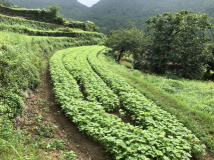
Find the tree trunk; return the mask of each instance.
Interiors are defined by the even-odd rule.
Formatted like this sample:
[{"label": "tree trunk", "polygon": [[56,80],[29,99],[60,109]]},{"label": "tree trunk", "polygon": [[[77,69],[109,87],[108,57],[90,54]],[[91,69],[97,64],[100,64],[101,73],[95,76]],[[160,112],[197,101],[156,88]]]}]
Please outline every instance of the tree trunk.
[{"label": "tree trunk", "polygon": [[122,55],[125,50],[123,48],[120,52],[118,59],[116,61],[119,63],[122,57]]}]

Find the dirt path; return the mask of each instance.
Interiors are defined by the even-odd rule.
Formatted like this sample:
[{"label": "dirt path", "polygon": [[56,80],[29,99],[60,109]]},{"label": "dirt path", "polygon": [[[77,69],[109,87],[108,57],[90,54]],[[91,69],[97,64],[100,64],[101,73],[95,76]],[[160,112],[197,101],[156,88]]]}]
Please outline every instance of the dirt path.
[{"label": "dirt path", "polygon": [[[32,93],[26,103],[26,107],[21,116],[17,120],[16,127],[20,127],[22,130],[26,130],[33,138],[38,138],[38,132],[41,137],[48,129],[49,133],[41,139],[44,141],[47,141],[51,139],[57,139],[62,140],[66,142],[66,146],[68,151],[73,150],[78,157],[78,159],[87,160],[89,159],[94,160],[111,160],[110,156],[106,154],[103,147],[86,137],[80,132],[78,130],[74,123],[66,117],[65,118],[65,114],[60,112],[61,110],[60,106],[55,103],[54,95],[52,89],[53,91],[53,85],[50,83],[51,81],[50,73],[48,69],[45,69],[44,74],[41,75],[42,84]],[[59,159],[60,155],[60,151],[55,151],[47,154],[52,159]],[[43,125],[45,125],[44,131],[40,131]],[[36,122],[39,120],[40,124]],[[37,129],[33,129],[37,127]],[[53,128],[57,128],[53,130]]]}]

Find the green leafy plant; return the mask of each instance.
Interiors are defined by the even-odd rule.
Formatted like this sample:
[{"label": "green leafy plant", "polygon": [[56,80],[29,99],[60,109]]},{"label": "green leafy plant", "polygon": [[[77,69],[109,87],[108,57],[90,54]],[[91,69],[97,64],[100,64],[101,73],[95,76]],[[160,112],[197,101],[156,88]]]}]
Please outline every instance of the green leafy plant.
[{"label": "green leafy plant", "polygon": [[[182,159],[190,159],[192,152],[196,153],[195,149],[197,149],[197,154],[203,152],[205,146],[200,144],[200,141],[187,129],[172,116],[158,107],[147,99],[135,89],[134,89],[120,77],[113,74],[109,71],[97,61],[96,56],[97,52],[103,48],[99,46],[95,46],[91,47],[82,47],[70,49],[55,53],[50,62],[50,68],[51,74],[55,88],[53,89],[56,96],[56,101],[61,104],[63,110],[70,119],[78,126],[79,130],[84,132],[90,137],[104,146],[107,152],[111,153],[115,159],[127,158],[136,159],[152,159],[156,158],[163,159],[178,159],[182,157]],[[132,115],[132,119],[139,125],[135,126],[123,122],[116,116],[106,113],[103,107],[96,102],[88,102],[83,100],[83,96],[80,91],[77,82],[68,71],[63,64],[63,57],[70,52],[79,51],[83,53],[83,49],[89,52],[93,50],[88,56],[89,63],[96,72],[112,89],[115,93],[119,95],[120,101],[122,101],[123,107]],[[85,57],[84,53],[81,57]]]},{"label": "green leafy plant", "polygon": [[[82,86],[84,88],[84,92],[86,95],[87,100],[93,102],[98,102],[109,112],[113,111],[119,107],[119,102],[118,98],[106,85],[92,69],[88,63],[87,58],[87,54],[94,50],[88,50],[88,47],[82,47],[82,49],[75,50],[72,54],[66,54],[63,59],[63,64],[64,62],[65,67],[73,76]],[[99,47],[100,49],[105,47]]]}]

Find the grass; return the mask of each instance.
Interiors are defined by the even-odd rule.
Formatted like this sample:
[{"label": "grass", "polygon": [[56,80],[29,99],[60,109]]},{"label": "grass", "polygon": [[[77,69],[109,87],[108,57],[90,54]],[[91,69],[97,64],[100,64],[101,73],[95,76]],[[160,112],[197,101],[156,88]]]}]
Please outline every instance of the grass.
[{"label": "grass", "polygon": [[54,24],[42,22],[30,20],[27,20],[23,18],[17,17],[13,17],[0,14],[0,20],[1,24],[9,25],[13,26],[14,25],[24,26],[26,27],[35,29],[40,30],[45,30],[47,31],[52,30],[56,30],[61,27],[64,27],[61,25]]},{"label": "grass", "polygon": [[176,116],[177,119],[181,122],[206,144],[209,149],[214,153],[214,117],[211,111],[212,111],[213,91],[214,86],[213,82],[196,81],[183,79],[177,80],[170,79],[164,80],[164,77],[153,75],[146,74],[136,70],[128,69],[124,66],[116,63],[111,58],[102,54],[98,57],[100,61],[113,72],[122,76],[126,79],[129,84],[136,88],[148,98],[150,99],[159,106],[170,113]]},{"label": "grass", "polygon": [[0,26],[0,30],[6,30],[12,32],[26,34],[30,36],[46,36],[63,37],[89,37],[104,38],[105,36],[103,34],[95,32],[91,32],[78,30],[72,29],[68,32],[60,31],[50,31],[38,30],[30,28],[24,26],[14,25],[9,25],[1,24]]}]

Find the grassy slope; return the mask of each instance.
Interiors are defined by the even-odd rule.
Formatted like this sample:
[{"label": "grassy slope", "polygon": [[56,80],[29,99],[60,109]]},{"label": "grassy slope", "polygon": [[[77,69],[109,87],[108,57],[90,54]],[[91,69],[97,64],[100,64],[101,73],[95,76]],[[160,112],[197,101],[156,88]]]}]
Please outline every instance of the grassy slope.
[{"label": "grassy slope", "polygon": [[[31,36],[51,36],[60,37],[64,36],[69,37],[82,37],[103,38],[104,36],[103,34],[95,32],[83,31],[82,29],[78,28],[68,28],[63,25],[60,25],[47,23],[36,21],[31,20],[27,20],[23,18],[13,17],[7,16],[0,14],[0,22],[1,22],[0,26],[0,30],[8,30],[12,32],[25,33]],[[78,22],[74,22],[74,25],[80,23]],[[78,25],[75,26],[78,27]]]},{"label": "grassy slope", "polygon": [[1,72],[0,77],[0,142],[0,155],[1,159],[24,159],[28,158],[33,159],[38,159],[41,155],[39,154],[45,154],[42,152],[40,153],[40,143],[35,143],[35,140],[31,143],[27,144],[25,138],[25,133],[20,130],[15,131],[13,125],[14,119],[23,109],[25,100],[23,95],[20,89],[32,89],[36,87],[40,82],[40,75],[44,68],[47,64],[47,60],[52,56],[55,50],[63,49],[69,47],[86,45],[97,44],[101,39],[94,40],[86,37],[79,39],[64,37],[55,37],[27,36],[22,34],[9,32],[6,30],[2,30],[4,31],[0,31],[0,68]]},{"label": "grassy slope", "polygon": [[[214,153],[214,116],[208,112],[193,108],[196,106],[192,106],[191,103],[187,103],[188,99],[188,94],[186,94],[186,99],[183,100],[179,97],[167,92],[159,87],[158,82],[156,85],[150,81],[140,72],[136,71],[132,71],[128,70],[125,66],[119,65],[113,62],[111,58],[107,58],[103,54],[99,56],[99,60],[108,67],[111,71],[124,77],[132,86],[136,88],[148,98],[165,110],[176,116],[178,120],[184,124],[188,128],[207,145],[210,150]],[[186,81],[187,85],[190,83],[195,83],[202,91],[204,86],[208,83],[199,82],[201,87],[199,87],[198,82],[192,82]],[[200,97],[196,97],[195,100],[196,100]],[[162,83],[161,79],[164,78],[159,78]],[[211,83],[213,87],[213,83]]]},{"label": "grassy slope", "polygon": [[[47,157],[43,151],[50,152],[51,144],[45,144],[45,149],[41,152],[41,146],[44,146],[44,142],[38,139],[26,136],[26,132],[19,129],[15,131],[13,125],[18,114],[20,114],[24,108],[25,98],[21,90],[26,90],[33,89],[41,83],[40,76],[47,64],[48,60],[56,50],[77,46],[98,44],[102,39],[105,36],[96,32],[86,32],[79,28],[84,27],[85,23],[79,22],[72,22],[71,28],[67,28],[66,26],[41,22],[18,17],[13,17],[0,14],[0,29],[1,27],[0,36],[0,110],[0,159],[43,159],[47,159]],[[52,134],[50,126],[46,126],[46,132]],[[61,145],[59,140],[56,145]],[[31,36],[24,35],[23,33],[26,33]],[[69,35],[77,38],[70,38]],[[72,151],[68,154],[72,156]],[[49,37],[51,36],[59,36],[57,37]],[[16,13],[15,16],[19,16]]]}]

